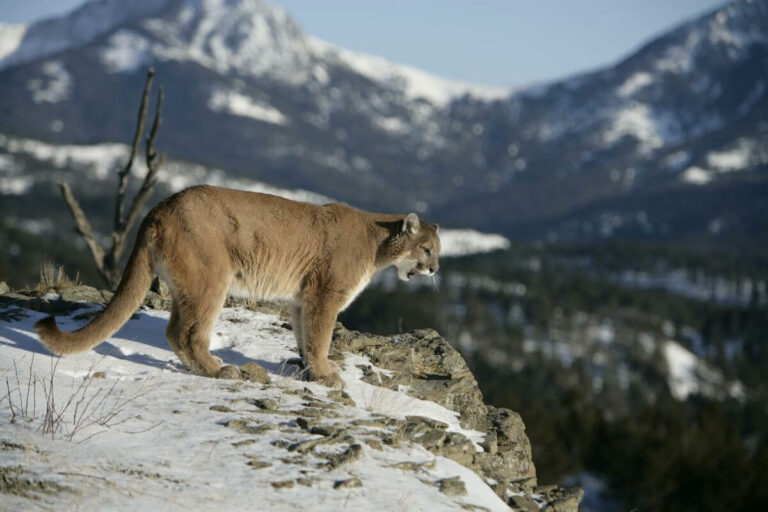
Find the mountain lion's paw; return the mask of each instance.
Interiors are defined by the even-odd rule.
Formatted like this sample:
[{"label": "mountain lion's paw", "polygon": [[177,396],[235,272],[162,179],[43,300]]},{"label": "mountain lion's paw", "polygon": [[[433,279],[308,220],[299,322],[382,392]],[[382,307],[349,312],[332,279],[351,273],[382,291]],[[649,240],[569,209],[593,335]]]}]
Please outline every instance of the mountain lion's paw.
[{"label": "mountain lion's paw", "polygon": [[331,374],[317,377],[313,380],[325,386],[336,389],[344,389],[344,383],[338,374],[334,373]]},{"label": "mountain lion's paw", "polygon": [[242,372],[239,367],[232,365],[225,365],[227,366],[222,366],[216,375],[217,379],[243,380]]}]

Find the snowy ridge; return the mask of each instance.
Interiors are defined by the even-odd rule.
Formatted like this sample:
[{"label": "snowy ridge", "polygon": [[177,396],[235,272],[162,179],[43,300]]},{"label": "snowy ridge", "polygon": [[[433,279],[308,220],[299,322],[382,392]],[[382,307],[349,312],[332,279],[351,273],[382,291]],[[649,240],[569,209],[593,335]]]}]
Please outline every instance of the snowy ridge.
[{"label": "snowy ridge", "polygon": [[469,95],[486,100],[504,99],[510,96],[512,92],[512,88],[496,87],[470,84],[449,80],[409,66],[393,63],[382,58],[342,48],[317,38],[309,37],[308,42],[317,55],[329,60],[337,60],[352,69],[376,82],[385,83],[402,89],[408,98],[415,99],[425,99],[439,106],[446,106],[452,99],[465,95]]},{"label": "snowy ridge", "polygon": [[[282,328],[279,316],[237,308],[225,310],[214,328],[212,351],[232,365],[255,359],[269,371],[272,381],[269,385],[212,379],[188,374],[179,365],[163,336],[168,312],[142,311],[116,334],[93,351],[55,361],[38,344],[32,326],[43,314],[12,307],[3,311],[13,320],[0,322],[0,372],[22,387],[31,377],[52,381],[59,405],[84,382],[89,382],[82,396],[107,396],[108,407],[117,399],[122,405],[113,422],[89,424],[78,430],[68,413],[53,440],[36,431],[46,396],[41,385],[30,391],[39,408],[10,424],[11,410],[6,403],[0,406],[0,438],[4,443],[4,464],[16,466],[17,476],[60,487],[57,493],[4,495],[4,505],[24,510],[35,503],[44,507],[122,510],[150,509],[179,510],[218,508],[224,510],[295,510],[296,503],[312,503],[315,510],[335,511],[344,508],[367,510],[452,510],[469,507],[498,511],[510,509],[477,474],[457,463],[409,442],[382,445],[378,436],[395,434],[381,419],[394,412],[412,409],[422,415],[451,421],[451,430],[457,426],[456,414],[432,403],[414,400],[402,392],[382,398],[368,390],[374,387],[357,380],[355,365],[363,359],[347,360],[342,377],[358,406],[336,403],[327,388],[284,374],[284,359],[296,356],[292,332]],[[467,492],[455,494],[440,491],[439,480],[458,477]],[[336,428],[353,433],[354,437],[322,438]],[[59,317],[64,328],[72,329],[81,321]],[[296,418],[309,416],[316,427],[303,426]],[[307,452],[300,448],[328,440]],[[73,442],[63,440],[71,433]]]},{"label": "snowy ridge", "polygon": [[100,51],[102,63],[109,72],[131,72],[153,60],[190,61],[223,74],[234,71],[249,76],[267,76],[294,85],[303,84],[310,81],[322,83],[328,80],[328,67],[342,65],[380,84],[400,90],[410,99],[424,99],[442,107],[453,99],[467,94],[486,100],[507,98],[512,92],[506,88],[467,84],[442,78],[415,68],[392,63],[382,58],[346,50],[315,38],[307,37],[283,9],[259,0],[143,0],[132,2],[122,2],[118,0],[94,0],[68,15],[28,25],[0,25],[0,68],[36,59],[64,50],[81,46],[110,31],[115,30]]},{"label": "snowy ridge", "polygon": [[51,54],[83,45],[130,19],[154,13],[173,0],[133,0],[129,2],[118,0],[93,0],[65,16],[40,21],[30,25],[0,25],[0,69],[43,57]]}]

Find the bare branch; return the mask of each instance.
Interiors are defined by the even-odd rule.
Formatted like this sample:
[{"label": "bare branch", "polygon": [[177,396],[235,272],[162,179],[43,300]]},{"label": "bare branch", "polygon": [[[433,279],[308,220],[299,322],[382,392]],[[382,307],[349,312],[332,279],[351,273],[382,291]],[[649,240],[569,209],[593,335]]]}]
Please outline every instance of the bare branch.
[{"label": "bare branch", "polygon": [[77,231],[85,240],[91,252],[98,271],[107,284],[114,289],[119,282],[121,273],[120,262],[128,235],[135,224],[156,183],[156,175],[163,162],[163,157],[156,152],[155,143],[162,119],[163,88],[159,89],[156,105],[155,116],[146,143],[146,154],[147,173],[139,190],[134,198],[126,215],[126,195],[129,178],[140,149],[145,128],[155,70],[149,68],[140,103],[136,127],[129,157],[124,167],[118,171],[118,183],[111,238],[111,244],[107,249],[97,242],[89,223],[68,185],[64,183],[60,184],[61,191],[77,225]]},{"label": "bare branch", "polygon": [[111,281],[109,273],[104,264],[104,250],[95,238],[90,224],[69,186],[67,182],[60,182],[59,187],[64,198],[76,223],[77,232],[83,237],[90,250],[98,271],[107,282]]},{"label": "bare branch", "polygon": [[117,173],[119,178],[117,197],[114,216],[114,235],[124,231],[124,201],[127,185],[127,181],[133,166],[133,163],[138,153],[146,121],[146,117],[149,101],[149,96],[154,76],[154,68],[149,68],[141,100],[138,116],[137,123],[130,154],[128,161],[123,169]]},{"label": "bare branch", "polygon": [[164,95],[162,86],[160,86],[157,99],[155,115],[146,144],[146,153],[147,173],[139,191],[133,201],[129,214],[125,223],[119,253],[116,249],[116,260],[120,257],[124,248],[125,236],[129,233],[150,196],[156,183],[156,175],[163,162],[163,156],[157,153],[155,147],[156,140],[159,128],[162,122],[162,116],[161,114]]}]

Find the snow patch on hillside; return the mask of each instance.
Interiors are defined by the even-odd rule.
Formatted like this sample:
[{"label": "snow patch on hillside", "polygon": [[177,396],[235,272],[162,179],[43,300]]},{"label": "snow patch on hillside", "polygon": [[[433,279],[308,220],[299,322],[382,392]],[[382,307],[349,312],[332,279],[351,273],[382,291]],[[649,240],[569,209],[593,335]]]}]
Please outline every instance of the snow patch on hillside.
[{"label": "snow patch on hillside", "polygon": [[251,97],[234,90],[222,89],[216,89],[212,94],[208,102],[208,107],[215,112],[225,112],[233,115],[250,118],[262,122],[280,125],[284,125],[288,123],[288,119],[277,109],[269,105],[258,101]]},{"label": "snow patch on hillside", "polygon": [[[29,158],[52,165],[59,170],[68,170],[80,173],[79,179],[94,181],[106,181],[112,179],[110,175],[127,162],[130,149],[127,145],[118,143],[103,143],[91,145],[58,145],[30,139],[19,138],[0,134],[0,156],[5,152],[10,163],[10,157],[20,157]],[[208,167],[193,163],[168,159],[157,173],[157,181],[174,192],[190,186],[204,184],[272,194],[294,200],[320,204],[331,202],[331,198],[301,189],[285,189],[272,186],[256,180],[232,176],[224,170]],[[0,165],[0,182],[11,191],[19,187],[25,191],[35,183],[60,181],[63,177],[60,173],[30,174],[21,174],[23,167],[10,164],[6,166]],[[135,178],[142,179],[146,173],[144,160],[138,159],[134,164],[132,172]],[[24,182],[19,182],[19,178],[25,178]]]},{"label": "snow patch on hillside", "polygon": [[100,56],[102,63],[108,71],[113,73],[124,72],[132,72],[144,66],[148,59],[147,54],[150,44],[147,39],[132,31],[126,30],[120,30],[110,37],[106,45],[100,52]]},{"label": "snow patch on hillside", "polygon": [[756,153],[754,146],[754,141],[742,138],[729,148],[719,151],[715,151],[707,153],[707,164],[718,171],[723,172],[739,171],[748,169],[751,166],[753,158],[753,153]]},{"label": "snow patch on hillside", "polygon": [[65,100],[69,97],[73,84],[73,80],[71,75],[65,68],[63,63],[59,60],[44,62],[40,67],[41,77],[29,80],[27,84],[27,88],[32,94],[34,103],[56,103]]},{"label": "snow patch on hillside", "polygon": [[684,171],[681,176],[682,181],[688,183],[695,185],[705,185],[712,181],[713,177],[713,173],[710,171],[697,166],[691,166]]},{"label": "snow patch on hillside", "polygon": [[618,96],[625,98],[633,96],[635,93],[651,84],[654,80],[654,76],[647,72],[636,72],[628,77],[617,90]]},{"label": "snow patch on hillside", "polygon": [[502,235],[483,233],[469,229],[441,229],[439,233],[441,244],[441,251],[440,256],[447,257],[455,257],[473,254],[491,252],[497,250],[507,250],[510,246],[510,241]]},{"label": "snow patch on hillside", "polygon": [[20,45],[28,29],[28,25],[24,24],[10,24],[0,23],[0,62],[8,56],[14,53]]},{"label": "snow patch on hillside", "polygon": [[737,381],[728,384],[721,373],[710,366],[693,353],[675,341],[667,340],[663,347],[663,352],[668,366],[668,382],[672,396],[678,400],[686,400],[690,395],[699,394],[712,398],[723,398],[725,388],[725,394],[736,399],[744,399],[743,385]]}]

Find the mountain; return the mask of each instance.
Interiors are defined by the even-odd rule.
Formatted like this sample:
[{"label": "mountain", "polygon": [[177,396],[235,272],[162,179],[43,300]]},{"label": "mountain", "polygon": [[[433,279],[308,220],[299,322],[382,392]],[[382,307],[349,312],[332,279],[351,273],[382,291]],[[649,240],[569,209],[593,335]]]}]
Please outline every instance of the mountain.
[{"label": "mountain", "polygon": [[727,243],[733,247],[767,248],[765,199],[768,195],[768,122],[768,4],[764,1],[738,0],[657,38],[614,66],[544,85],[515,91],[456,83],[374,57],[354,53],[308,36],[282,9],[258,0],[103,0],[89,3],[69,15],[27,26],[0,26],[0,132],[61,145],[130,140],[136,99],[147,66],[155,67],[168,95],[159,146],[172,157],[224,169],[229,176],[266,182],[278,187],[306,189],[366,208],[382,210],[413,209],[445,224],[501,232],[509,237],[546,240],[588,240],[622,236],[708,245]]}]

